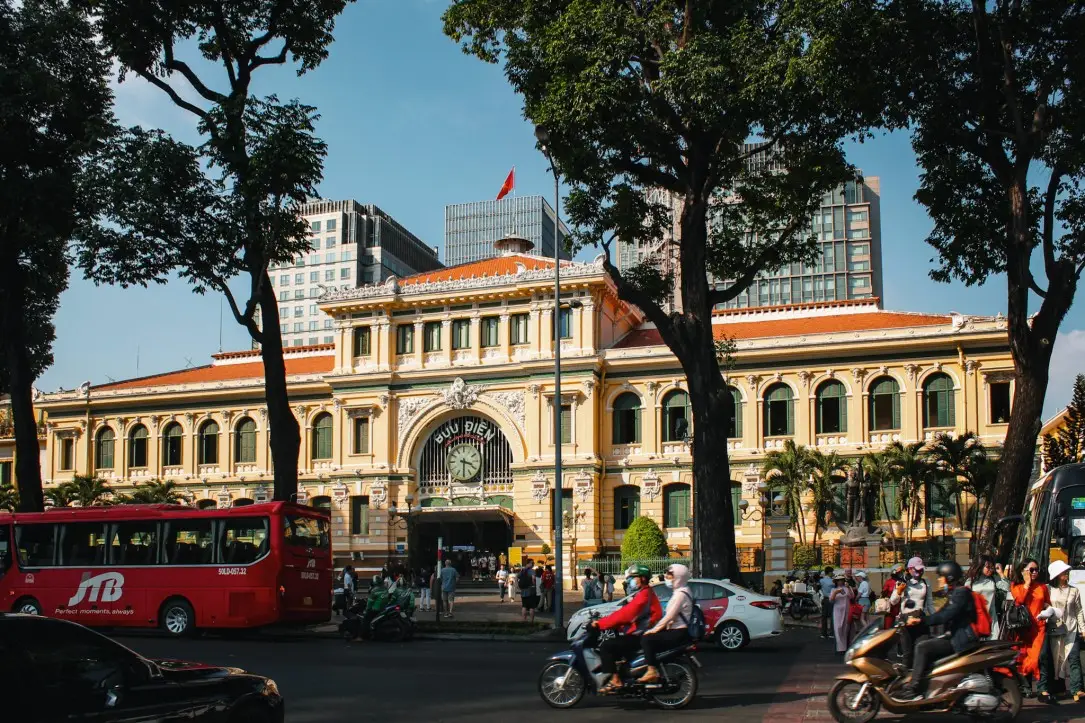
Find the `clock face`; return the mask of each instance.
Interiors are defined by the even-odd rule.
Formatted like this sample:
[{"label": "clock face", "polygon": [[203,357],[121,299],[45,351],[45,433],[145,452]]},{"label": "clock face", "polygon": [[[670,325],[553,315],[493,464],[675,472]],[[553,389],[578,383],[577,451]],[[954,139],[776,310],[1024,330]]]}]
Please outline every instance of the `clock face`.
[{"label": "clock face", "polygon": [[477,447],[471,444],[460,444],[449,451],[446,460],[447,469],[454,480],[461,481],[468,481],[477,475],[481,469],[482,463],[481,454]]}]

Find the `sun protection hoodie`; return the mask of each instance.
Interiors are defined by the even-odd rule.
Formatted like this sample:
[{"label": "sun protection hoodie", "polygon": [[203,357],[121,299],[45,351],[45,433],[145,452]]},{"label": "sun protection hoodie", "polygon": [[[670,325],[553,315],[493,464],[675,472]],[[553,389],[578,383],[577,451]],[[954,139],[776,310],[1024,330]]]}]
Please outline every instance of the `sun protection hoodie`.
[{"label": "sun protection hoodie", "polygon": [[635,634],[643,632],[657,622],[663,614],[658,598],[650,585],[642,585],[629,602],[608,615],[598,620],[598,627],[603,630],[616,629],[625,634]]},{"label": "sun protection hoodie", "polygon": [[686,629],[692,616],[694,602],[692,592],[689,586],[690,572],[686,565],[674,564],[669,569],[673,576],[672,586],[673,592],[671,597],[667,604],[665,612],[661,620],[651,629],[646,633],[650,634],[666,629]]}]

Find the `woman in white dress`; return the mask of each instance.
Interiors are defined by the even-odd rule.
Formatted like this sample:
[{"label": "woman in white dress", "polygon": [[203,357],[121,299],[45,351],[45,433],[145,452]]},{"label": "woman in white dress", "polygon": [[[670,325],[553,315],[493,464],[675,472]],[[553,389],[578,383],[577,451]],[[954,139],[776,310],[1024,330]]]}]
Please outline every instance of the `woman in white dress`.
[{"label": "woman in white dress", "polygon": [[981,555],[977,566],[972,569],[972,573],[965,584],[975,592],[979,594],[986,600],[991,621],[991,634],[990,639],[995,640],[999,638],[1001,612],[1005,600],[1009,597],[1010,589],[1010,583],[997,572],[992,558],[988,555]]},{"label": "woman in white dress", "polygon": [[849,631],[850,605],[853,598],[853,593],[850,587],[845,583],[846,579],[844,573],[837,573],[833,579],[834,586],[829,597],[829,601],[832,606],[834,635],[836,644],[836,651],[842,655],[847,649],[849,642]]},{"label": "woman in white dress", "polygon": [[1050,601],[1055,614],[1047,622],[1045,645],[1049,654],[1041,657],[1041,690],[1051,690],[1052,678],[1065,680],[1067,690],[1073,697],[1074,702],[1078,702],[1084,698],[1081,661],[1079,650],[1079,636],[1085,629],[1085,623],[1080,592],[1076,586],[1069,584],[1070,565],[1063,561],[1056,561],[1049,564]]}]

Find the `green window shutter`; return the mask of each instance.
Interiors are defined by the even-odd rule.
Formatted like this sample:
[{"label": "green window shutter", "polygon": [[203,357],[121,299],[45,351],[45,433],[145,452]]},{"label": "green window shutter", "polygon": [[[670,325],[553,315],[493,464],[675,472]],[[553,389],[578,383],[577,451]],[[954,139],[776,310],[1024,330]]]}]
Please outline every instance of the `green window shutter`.
[{"label": "green window shutter", "polygon": [[370,450],[369,445],[369,417],[356,417],[354,420],[354,454],[368,454]]},{"label": "green window shutter", "polygon": [[740,485],[732,485],[731,491],[731,495],[733,518],[733,526],[738,526],[742,523],[740,504],[742,497],[742,489]]},{"label": "green window shutter", "polygon": [[845,393],[842,392],[839,398],[840,430],[841,433],[847,433],[848,429],[848,398]]},{"label": "green window shutter", "polygon": [[900,395],[898,391],[894,388],[892,396],[892,409],[893,429],[901,429],[901,410]]},{"label": "green window shutter", "polygon": [[368,496],[356,496],[351,498],[352,505],[351,524],[351,534],[358,535],[369,535],[369,500]]},{"label": "green window shutter", "polygon": [[572,442],[572,411],[570,405],[561,405],[560,411],[561,417],[561,440],[562,444],[568,444]]},{"label": "green window shutter", "polygon": [[733,438],[741,438],[743,434],[743,407],[740,394],[737,390],[732,389],[732,393],[734,409],[734,425]]},{"label": "green window shutter", "polygon": [[633,442],[638,443],[641,441],[641,411],[638,407],[633,413],[634,428],[633,433]]},{"label": "green window shutter", "polygon": [[946,406],[945,426],[955,426],[955,392],[951,387],[945,392]]},{"label": "green window shutter", "polygon": [[788,435],[794,435],[794,400],[789,399],[786,403],[786,412],[787,416],[786,433]]}]

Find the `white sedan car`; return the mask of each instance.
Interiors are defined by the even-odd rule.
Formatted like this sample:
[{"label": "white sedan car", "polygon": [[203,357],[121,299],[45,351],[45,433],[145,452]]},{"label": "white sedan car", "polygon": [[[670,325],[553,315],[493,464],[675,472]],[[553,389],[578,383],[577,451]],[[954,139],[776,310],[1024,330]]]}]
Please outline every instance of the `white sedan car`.
[{"label": "white sedan car", "polygon": [[[749,590],[727,580],[693,579],[689,583],[696,601],[704,613],[707,631],[706,638],[715,641],[725,651],[734,651],[743,648],[751,641],[780,635],[783,631],[782,613],[778,599]],[[575,638],[594,613],[603,617],[627,603],[630,596],[616,601],[583,608],[572,615],[567,628],[569,640]],[[664,609],[673,591],[662,583],[656,583],[651,586]]]}]

